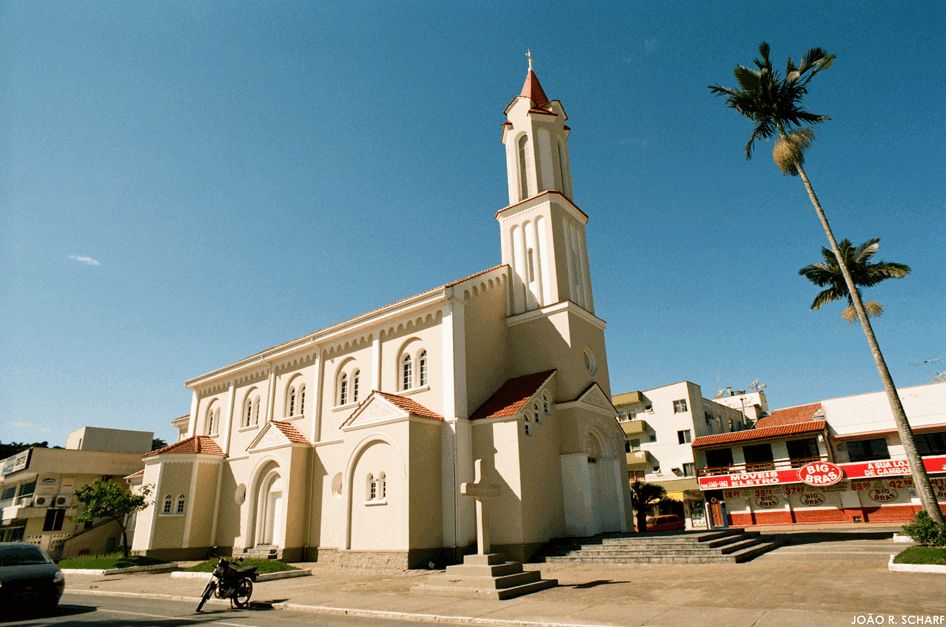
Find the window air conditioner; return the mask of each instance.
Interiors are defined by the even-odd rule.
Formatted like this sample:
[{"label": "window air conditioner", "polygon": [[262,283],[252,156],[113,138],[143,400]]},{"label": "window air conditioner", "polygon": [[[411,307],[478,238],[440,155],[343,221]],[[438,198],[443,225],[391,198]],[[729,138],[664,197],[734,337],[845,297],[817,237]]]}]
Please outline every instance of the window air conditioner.
[{"label": "window air conditioner", "polygon": [[29,496],[25,497],[21,497],[19,500],[19,507],[32,507],[34,498],[33,496]]},{"label": "window air conditioner", "polygon": [[38,495],[33,497],[33,507],[50,507],[53,497],[46,495]]},{"label": "window air conditioner", "polygon": [[71,505],[73,496],[72,494],[61,494],[56,496],[55,501],[55,507],[67,507]]}]

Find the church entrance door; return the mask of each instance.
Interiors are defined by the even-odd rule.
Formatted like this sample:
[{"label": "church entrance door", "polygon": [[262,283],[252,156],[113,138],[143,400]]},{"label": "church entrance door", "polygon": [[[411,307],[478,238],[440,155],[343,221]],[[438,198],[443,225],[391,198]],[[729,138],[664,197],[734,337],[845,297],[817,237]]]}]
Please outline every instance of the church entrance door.
[{"label": "church entrance door", "polygon": [[256,536],[255,541],[257,545],[271,545],[278,544],[281,536],[281,531],[285,523],[285,507],[283,497],[282,481],[277,473],[271,473],[260,485],[257,502]]}]

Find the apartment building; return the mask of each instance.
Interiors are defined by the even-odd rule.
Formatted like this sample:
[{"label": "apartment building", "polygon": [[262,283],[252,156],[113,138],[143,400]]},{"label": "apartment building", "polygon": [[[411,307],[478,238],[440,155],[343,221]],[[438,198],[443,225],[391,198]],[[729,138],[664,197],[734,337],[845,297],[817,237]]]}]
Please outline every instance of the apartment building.
[{"label": "apartment building", "polygon": [[673,384],[641,391],[631,391],[614,396],[612,401],[618,412],[618,420],[625,434],[625,449],[627,458],[629,481],[639,480],[663,485],[669,497],[683,502],[688,527],[705,527],[704,501],[697,482],[695,462],[691,445],[693,439],[708,435],[742,431],[749,427],[743,410],[727,406],[703,397],[701,387],[691,381],[681,381]]}]

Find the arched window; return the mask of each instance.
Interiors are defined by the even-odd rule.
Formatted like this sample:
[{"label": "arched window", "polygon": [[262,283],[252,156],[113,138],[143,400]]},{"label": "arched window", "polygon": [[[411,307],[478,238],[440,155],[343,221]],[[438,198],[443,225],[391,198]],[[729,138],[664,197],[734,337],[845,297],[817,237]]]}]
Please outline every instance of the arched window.
[{"label": "arched window", "polygon": [[257,425],[259,421],[260,399],[257,395],[253,403],[253,407],[252,424]]},{"label": "arched window", "polygon": [[379,499],[384,500],[386,497],[386,476],[384,472],[381,472],[378,477],[378,491]]},{"label": "arched window", "polygon": [[219,409],[216,405],[212,405],[207,411],[205,423],[205,429],[206,435],[216,435],[218,429]]},{"label": "arched window", "polygon": [[520,200],[526,199],[529,195],[528,180],[528,137],[523,134],[517,142],[518,150],[518,172]]},{"label": "arched window", "polygon": [[162,514],[170,514],[172,507],[172,498],[170,494],[169,494],[164,497],[163,507]]},{"label": "arched window", "polygon": [[248,393],[244,403],[244,405],[241,422],[241,426],[248,427],[258,424],[259,412],[259,406],[260,400],[255,388]]},{"label": "arched window", "polygon": [[291,387],[289,391],[288,397],[287,408],[287,416],[291,416],[295,415],[296,401],[296,391],[295,387]]},{"label": "arched window", "polygon": [[177,501],[176,512],[178,514],[183,514],[185,510],[185,496],[180,494]]},{"label": "arched window", "polygon": [[304,414],[305,410],[305,384],[300,384],[298,391],[298,395],[299,413],[300,415]]},{"label": "arched window", "polygon": [[375,478],[373,474],[369,473],[367,476],[367,501],[373,501],[377,499],[378,489],[378,482]]},{"label": "arched window", "polygon": [[344,405],[348,403],[349,385],[347,372],[341,375],[339,386],[339,405]]},{"label": "arched window", "polygon": [[538,400],[533,402],[533,417],[536,423],[540,423],[541,419]]},{"label": "arched window", "polygon": [[253,406],[253,398],[248,396],[246,400],[245,405],[243,421],[243,427],[250,426],[252,422]]},{"label": "arched window", "polygon": [[543,409],[545,414],[551,414],[551,402],[550,397],[548,392],[543,392]]},{"label": "arched window", "polygon": [[409,354],[405,354],[402,359],[401,370],[401,390],[410,390],[413,386],[413,366],[411,357]]},{"label": "arched window", "polygon": [[418,359],[419,381],[419,385],[422,387],[428,385],[428,373],[427,352],[426,350],[422,350],[419,355]]},{"label": "arched window", "polygon": [[352,374],[352,382],[351,386],[352,396],[352,402],[358,402],[359,398],[360,376],[360,370],[355,370]]}]

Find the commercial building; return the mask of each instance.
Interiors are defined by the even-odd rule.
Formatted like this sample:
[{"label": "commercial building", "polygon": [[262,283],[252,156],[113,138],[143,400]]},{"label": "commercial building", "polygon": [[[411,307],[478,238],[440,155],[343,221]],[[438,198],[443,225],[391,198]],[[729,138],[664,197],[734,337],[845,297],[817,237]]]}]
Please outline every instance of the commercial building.
[{"label": "commercial building", "polygon": [[636,480],[663,485],[668,497],[682,502],[688,527],[698,528],[705,527],[704,501],[697,482],[693,452],[690,445],[693,439],[710,434],[729,433],[749,428],[744,411],[702,397],[701,386],[689,381],[682,381],[668,385],[641,391],[633,391],[615,395],[611,400],[618,412],[618,421],[625,435],[625,449],[630,483]]},{"label": "commercial building", "polygon": [[[700,436],[692,442],[700,483],[713,526],[740,526],[776,524],[885,522],[900,523],[910,520],[921,505],[912,484],[910,469],[884,392],[878,392],[831,399],[780,410],[760,419],[754,429],[735,433]],[[898,389],[926,469],[931,476],[940,506],[946,511],[946,382]]]},{"label": "commercial building", "polygon": [[78,510],[73,494],[77,489],[98,479],[113,479],[122,481],[125,476],[143,468],[142,456],[150,450],[153,436],[151,432],[84,427],[69,434],[65,448],[30,448],[3,460],[0,482],[0,541],[24,541],[36,544],[54,556],[67,556],[80,553],[104,553],[120,547],[120,529],[114,522],[100,521],[78,526],[72,521]]}]

